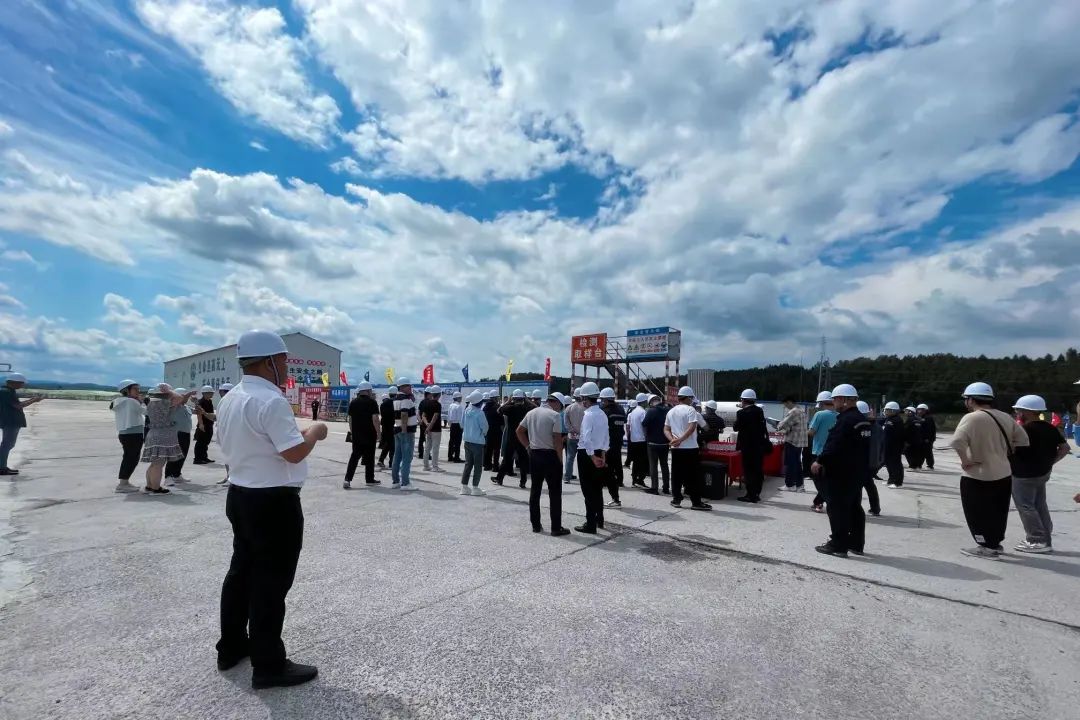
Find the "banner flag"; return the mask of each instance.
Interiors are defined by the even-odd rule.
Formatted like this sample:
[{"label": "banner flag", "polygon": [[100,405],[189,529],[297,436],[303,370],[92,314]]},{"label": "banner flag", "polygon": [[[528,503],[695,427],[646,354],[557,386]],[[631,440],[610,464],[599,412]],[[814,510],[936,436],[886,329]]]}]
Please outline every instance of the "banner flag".
[{"label": "banner flag", "polygon": [[342,370],[339,374],[339,379],[340,377],[341,384],[346,386],[348,385],[347,376],[344,370]]},{"label": "banner flag", "polygon": [[551,358],[546,358],[544,378],[545,382],[550,382],[551,378]]},{"label": "banner flag", "polygon": [[385,374],[388,384],[393,385],[395,381],[394,371],[392,367],[387,367]]},{"label": "banner flag", "polygon": [[506,381],[508,382],[510,381],[514,360],[510,359],[508,363],[507,368],[505,373]]},{"label": "banner flag", "polygon": [[435,384],[434,373],[434,367],[431,363],[424,368],[422,378],[422,382],[425,386],[429,386]]},{"label": "banner flag", "polygon": [[288,377],[286,381],[286,385],[287,389],[293,389],[295,386],[295,380],[292,376]]},{"label": "banner flag", "polygon": [[364,379],[366,382],[370,382],[370,371],[366,371],[364,375]]},{"label": "banner flag", "polygon": [[329,373],[323,373],[321,376],[321,380],[324,387],[328,388],[330,385]]},{"label": "banner flag", "polygon": [[461,371],[463,375],[466,382],[469,382],[469,365],[467,365],[463,367]]}]

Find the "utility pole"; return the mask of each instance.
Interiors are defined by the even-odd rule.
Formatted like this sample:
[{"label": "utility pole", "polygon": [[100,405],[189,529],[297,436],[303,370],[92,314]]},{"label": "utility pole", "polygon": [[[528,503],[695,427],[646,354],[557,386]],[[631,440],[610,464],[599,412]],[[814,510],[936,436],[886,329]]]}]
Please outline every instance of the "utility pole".
[{"label": "utility pole", "polygon": [[825,366],[827,362],[827,340],[825,336],[822,336],[821,341],[821,352],[819,360],[818,389],[819,394],[823,389],[823,381],[828,380],[825,376]]}]

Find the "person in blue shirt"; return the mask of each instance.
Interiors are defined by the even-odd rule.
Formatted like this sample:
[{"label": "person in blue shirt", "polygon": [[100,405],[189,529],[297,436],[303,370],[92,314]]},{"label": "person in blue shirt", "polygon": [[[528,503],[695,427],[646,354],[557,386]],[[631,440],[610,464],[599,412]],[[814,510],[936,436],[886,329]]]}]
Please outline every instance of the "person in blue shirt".
[{"label": "person in blue shirt", "polygon": [[[824,449],[829,432],[836,424],[837,414],[833,408],[832,394],[828,391],[823,391],[817,396],[818,409],[811,421],[808,432],[811,442],[814,461],[819,457]],[[826,480],[824,475],[815,475],[813,478],[817,492],[812,505],[813,510],[820,513],[824,512],[826,493],[825,486]]]},{"label": "person in blue shirt", "polygon": [[[486,494],[479,486],[480,478],[484,463],[484,457],[489,425],[484,409],[481,405],[484,397],[478,390],[474,390],[467,399],[468,405],[462,416],[462,439],[464,443],[465,455],[460,494],[482,495]],[[472,489],[469,488],[469,478],[472,474]]]}]

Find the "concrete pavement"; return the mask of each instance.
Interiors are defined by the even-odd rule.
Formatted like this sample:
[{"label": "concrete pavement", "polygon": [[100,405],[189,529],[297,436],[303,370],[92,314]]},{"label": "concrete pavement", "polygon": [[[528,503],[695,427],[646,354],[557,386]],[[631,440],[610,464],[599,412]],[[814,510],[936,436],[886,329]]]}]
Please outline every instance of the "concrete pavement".
[{"label": "concrete pavement", "polygon": [[[721,718],[984,718],[1073,717],[1080,698],[1080,605],[1075,600],[1080,564],[1080,516],[1070,497],[1080,490],[1080,460],[1071,457],[1059,464],[1049,492],[1055,525],[1055,555],[982,561],[957,552],[972,543],[960,512],[955,456],[939,451],[938,473],[910,473],[904,490],[880,489],[884,514],[868,522],[867,558],[845,560],[819,555],[812,548],[827,536],[827,518],[808,511],[811,495],[780,492],[771,478],[760,506],[717,500],[713,514],[673,509],[664,498],[625,489],[622,510],[607,510],[608,530],[599,537],[534,535],[529,527],[526,490],[483,483],[489,497],[458,496],[460,465],[443,464],[449,473],[426,473],[413,461],[420,492],[409,495],[384,486],[343,491],[340,484],[348,451],[341,426],[316,450],[305,495],[305,547],[290,600],[284,636],[292,658],[320,665],[320,679],[302,688],[253,692],[247,663],[223,675],[214,668],[218,593],[231,548],[219,466],[187,466],[191,483],[167,497],[112,494],[120,453],[105,403],[51,401],[34,406],[14,458],[23,474],[0,485],[0,718],[135,718]],[[584,506],[574,484],[564,496],[565,525],[578,524]],[[1012,513],[1007,544],[1023,537]]]}]

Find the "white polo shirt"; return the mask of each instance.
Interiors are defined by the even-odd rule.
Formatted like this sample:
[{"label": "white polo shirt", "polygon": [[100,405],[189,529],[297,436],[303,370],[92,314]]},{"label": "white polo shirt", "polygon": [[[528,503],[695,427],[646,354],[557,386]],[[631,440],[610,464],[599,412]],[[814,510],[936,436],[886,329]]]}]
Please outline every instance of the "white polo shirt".
[{"label": "white polo shirt", "polygon": [[303,443],[304,439],[299,430],[290,405],[281,392],[273,383],[256,376],[244,375],[241,380],[221,401],[216,411],[218,440],[229,467],[229,482],[234,485],[251,488],[264,488],[286,486],[301,487],[307,476],[306,460],[296,464],[288,463],[279,453]]},{"label": "white polo shirt", "polygon": [[644,409],[639,406],[630,412],[628,418],[628,422],[630,429],[630,436],[629,441],[637,443],[646,441],[645,431],[642,424],[646,413]]},{"label": "white polo shirt", "polygon": [[462,404],[454,401],[449,407],[447,414],[449,424],[461,424],[464,412],[464,408]]},{"label": "white polo shirt", "polygon": [[610,446],[608,420],[607,416],[598,405],[593,405],[585,410],[582,421],[578,449],[592,455],[598,450],[607,452]]},{"label": "white polo shirt", "polygon": [[[665,424],[670,430],[675,439],[681,437],[692,424],[703,428],[707,426],[702,416],[692,405],[678,404],[671,408],[667,414]],[[678,449],[698,449],[697,433],[695,432],[680,444]]]}]

